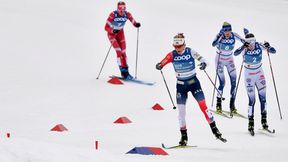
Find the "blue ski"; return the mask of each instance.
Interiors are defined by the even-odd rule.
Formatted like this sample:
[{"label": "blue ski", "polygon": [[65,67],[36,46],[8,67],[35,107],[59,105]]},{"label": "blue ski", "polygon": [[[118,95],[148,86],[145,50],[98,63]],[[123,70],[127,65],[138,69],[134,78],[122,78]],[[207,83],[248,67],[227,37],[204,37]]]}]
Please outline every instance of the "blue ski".
[{"label": "blue ski", "polygon": [[117,78],[126,82],[136,83],[150,86],[152,86],[157,82],[149,82],[137,79],[133,78],[132,80],[127,80],[122,77],[113,75],[109,77],[112,78]]}]

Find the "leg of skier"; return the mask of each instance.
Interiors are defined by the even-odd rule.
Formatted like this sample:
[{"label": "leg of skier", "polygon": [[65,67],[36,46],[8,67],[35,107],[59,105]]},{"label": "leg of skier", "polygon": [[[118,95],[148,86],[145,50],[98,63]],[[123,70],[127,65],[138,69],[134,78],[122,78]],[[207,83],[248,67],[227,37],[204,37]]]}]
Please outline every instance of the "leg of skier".
[{"label": "leg of skier", "polygon": [[193,77],[194,80],[190,86],[189,90],[190,90],[193,96],[197,101],[200,108],[206,119],[209,124],[213,134],[214,134],[216,138],[221,138],[222,135],[218,129],[214,120],[214,118],[212,114],[208,109],[206,104],[205,97],[200,84],[199,79],[198,81],[197,77]]},{"label": "leg of skier", "polygon": [[117,61],[122,77],[127,78],[128,74],[129,74],[128,69],[126,53],[126,47],[125,38],[123,30],[120,30],[116,36],[113,34],[108,34],[108,37],[112,45],[116,52],[117,56]]},{"label": "leg of skier", "polygon": [[110,43],[111,41],[111,44],[115,50],[116,52],[117,58],[117,62],[119,66],[122,64],[126,64],[123,62],[121,62],[120,56],[121,58],[122,54],[121,48],[117,40],[117,36],[113,35],[115,34],[109,34],[108,32],[108,36]]},{"label": "leg of skier", "polygon": [[185,146],[186,144],[187,146],[188,138],[186,124],[186,110],[187,92],[188,92],[186,86],[177,83],[176,99],[177,103],[178,111],[178,117],[180,129],[181,134],[181,138],[179,142],[179,145]]},{"label": "leg of skier", "polygon": [[245,70],[244,74],[245,76],[245,83],[246,89],[248,96],[249,100],[248,107],[248,131],[252,134],[250,135],[254,135],[254,114],[255,96],[255,74],[252,70],[246,69]]},{"label": "leg of skier", "polygon": [[121,64],[119,67],[121,72],[122,77],[128,80],[130,80],[134,78],[130,75],[128,67],[126,51],[126,46],[125,35],[123,30],[121,30],[121,32],[120,30],[118,34],[119,38],[118,40],[121,50],[121,56],[119,57]]},{"label": "leg of skier", "polygon": [[117,58],[117,63],[120,69],[121,72],[121,67],[127,67],[126,58],[125,60],[122,54],[122,50],[120,46],[119,35],[118,37],[119,32],[117,35],[111,34],[108,33],[108,36],[109,40],[111,43],[116,52]]},{"label": "leg of skier", "polygon": [[235,107],[235,97],[236,83],[237,77],[235,65],[233,59],[233,58],[231,59],[229,63],[227,67],[226,65],[228,72],[229,76],[231,85],[230,94],[231,95],[230,102],[230,111],[233,115],[233,113],[237,113],[237,109]]},{"label": "leg of skier", "polygon": [[267,118],[266,100],[266,82],[264,74],[262,69],[261,68],[261,73],[258,74],[258,78],[256,82],[256,85],[258,92],[261,108],[261,122],[263,129],[268,129]]},{"label": "leg of skier", "polygon": [[220,60],[222,59],[218,59],[218,57],[222,57],[218,54],[216,58],[215,57],[216,63],[217,74],[219,81],[219,85],[218,89],[221,94],[218,94],[217,92],[217,97],[216,110],[217,112],[222,113],[222,95],[225,84],[224,67],[224,65],[222,61]]}]

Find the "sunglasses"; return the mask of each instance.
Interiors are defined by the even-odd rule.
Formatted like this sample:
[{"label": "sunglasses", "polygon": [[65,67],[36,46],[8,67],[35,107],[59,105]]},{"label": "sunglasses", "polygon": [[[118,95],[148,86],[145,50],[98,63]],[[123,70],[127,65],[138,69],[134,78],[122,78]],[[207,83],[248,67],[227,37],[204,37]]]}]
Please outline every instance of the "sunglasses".
[{"label": "sunglasses", "polygon": [[226,29],[225,31],[224,29],[224,32],[228,32],[227,33],[232,31],[230,29]]},{"label": "sunglasses", "polygon": [[119,5],[118,8],[119,11],[125,11],[126,10],[126,6],[124,5]]},{"label": "sunglasses", "polygon": [[182,45],[174,45],[173,44],[174,48],[178,49],[184,46]]}]

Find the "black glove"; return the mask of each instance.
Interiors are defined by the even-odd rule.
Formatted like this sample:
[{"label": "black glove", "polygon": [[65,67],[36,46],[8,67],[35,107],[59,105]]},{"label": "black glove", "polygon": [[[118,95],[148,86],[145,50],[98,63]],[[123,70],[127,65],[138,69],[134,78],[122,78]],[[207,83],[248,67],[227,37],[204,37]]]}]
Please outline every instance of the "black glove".
[{"label": "black glove", "polygon": [[140,23],[136,23],[135,26],[136,27],[138,28],[142,25]]},{"label": "black glove", "polygon": [[244,45],[244,47],[249,47],[249,42],[245,42]]},{"label": "black glove", "polygon": [[113,29],[113,33],[115,34],[119,32],[121,30]]},{"label": "black glove", "polygon": [[264,45],[266,48],[270,48],[270,46],[269,42],[265,42]]},{"label": "black glove", "polygon": [[156,66],[157,71],[158,70],[162,70],[163,66],[162,68],[161,63],[157,63]]},{"label": "black glove", "polygon": [[200,68],[198,69],[202,70],[206,70],[205,69],[207,65],[205,62],[203,62],[199,64]]}]

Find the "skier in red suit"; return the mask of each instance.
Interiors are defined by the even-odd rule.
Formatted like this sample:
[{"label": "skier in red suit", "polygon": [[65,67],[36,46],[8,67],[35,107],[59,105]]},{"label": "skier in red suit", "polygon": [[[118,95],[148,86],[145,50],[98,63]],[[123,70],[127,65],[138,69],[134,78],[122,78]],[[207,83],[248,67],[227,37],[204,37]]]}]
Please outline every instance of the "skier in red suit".
[{"label": "skier in red suit", "polygon": [[107,20],[105,27],[105,29],[107,32],[108,37],[112,45],[116,52],[117,56],[117,61],[121,74],[121,75],[124,79],[129,80],[133,79],[133,78],[129,73],[127,61],[126,50],[126,45],[124,32],[124,28],[125,24],[128,19],[136,28],[138,28],[142,25],[138,22],[136,22],[130,12],[126,11],[126,6],[125,2],[121,1],[119,1],[117,5],[117,10],[111,12]]}]

